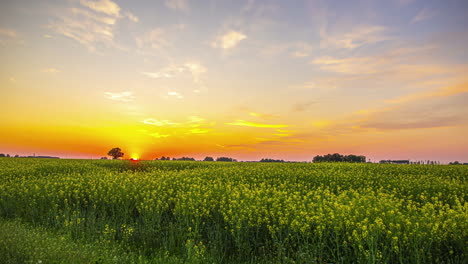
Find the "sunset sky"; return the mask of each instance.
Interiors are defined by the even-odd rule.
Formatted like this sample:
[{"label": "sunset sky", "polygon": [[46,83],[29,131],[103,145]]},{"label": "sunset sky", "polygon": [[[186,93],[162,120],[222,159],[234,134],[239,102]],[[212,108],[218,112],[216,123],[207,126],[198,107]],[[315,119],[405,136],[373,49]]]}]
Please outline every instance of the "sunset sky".
[{"label": "sunset sky", "polygon": [[468,0],[443,0],[279,1],[233,0],[229,1],[161,0],[127,1],[99,0],[7,1],[0,2],[0,153],[27,155],[51,155],[66,158],[98,158],[114,147],[120,147],[127,157],[150,159],[163,156],[196,158],[228,156],[242,160],[258,160],[262,158],[309,161],[316,155],[333,153],[365,155],[374,161],[386,159],[436,160],[447,162],[456,160],[468,162]]}]

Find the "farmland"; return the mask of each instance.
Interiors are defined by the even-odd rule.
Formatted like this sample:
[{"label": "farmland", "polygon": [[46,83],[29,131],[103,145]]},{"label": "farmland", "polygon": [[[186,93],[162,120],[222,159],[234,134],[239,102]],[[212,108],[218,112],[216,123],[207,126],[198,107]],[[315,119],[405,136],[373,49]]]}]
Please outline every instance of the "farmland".
[{"label": "farmland", "polygon": [[52,263],[184,263],[468,263],[468,166],[323,163],[251,163],[170,161],[58,160],[0,158],[0,258],[10,263]]}]

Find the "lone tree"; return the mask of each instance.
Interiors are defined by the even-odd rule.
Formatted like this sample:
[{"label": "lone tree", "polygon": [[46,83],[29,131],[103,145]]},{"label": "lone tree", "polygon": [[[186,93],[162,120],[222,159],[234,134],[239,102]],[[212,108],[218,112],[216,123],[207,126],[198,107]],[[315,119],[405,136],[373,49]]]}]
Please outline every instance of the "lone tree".
[{"label": "lone tree", "polygon": [[124,153],[120,151],[122,150],[119,148],[114,148],[110,150],[107,154],[108,156],[112,156],[114,158],[112,159],[117,159],[124,156]]}]

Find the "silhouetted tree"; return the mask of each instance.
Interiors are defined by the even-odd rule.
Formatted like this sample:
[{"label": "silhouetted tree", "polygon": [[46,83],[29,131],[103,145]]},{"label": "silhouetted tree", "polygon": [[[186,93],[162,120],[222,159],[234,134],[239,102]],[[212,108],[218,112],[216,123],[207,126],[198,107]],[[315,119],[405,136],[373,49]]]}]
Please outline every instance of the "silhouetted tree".
[{"label": "silhouetted tree", "polygon": [[366,157],[364,156],[359,156],[351,154],[349,155],[342,155],[338,153],[333,153],[335,154],[329,154],[322,156],[318,155],[313,158],[313,162],[315,163],[320,162],[345,162],[362,163],[366,162]]},{"label": "silhouetted tree", "polygon": [[187,157],[183,157],[176,159],[175,157],[173,160],[188,161],[195,161],[195,159],[194,158]]},{"label": "silhouetted tree", "polygon": [[215,160],[217,161],[232,162],[238,161],[234,159],[233,158],[225,157],[219,157]]},{"label": "silhouetted tree", "polygon": [[114,148],[110,150],[107,154],[109,156],[113,157],[113,159],[117,159],[124,156],[124,154],[121,150],[120,148]]},{"label": "silhouetted tree", "polygon": [[454,161],[456,162],[450,162],[449,165],[458,165],[462,164],[458,161]]},{"label": "silhouetted tree", "polygon": [[213,157],[207,157],[209,156],[205,157],[203,161],[214,161]]},{"label": "silhouetted tree", "polygon": [[6,157],[5,154],[1,153],[0,152],[0,157]]},{"label": "silhouetted tree", "polygon": [[280,160],[270,159],[266,159],[264,158],[259,161],[261,162],[284,162],[284,160]]},{"label": "silhouetted tree", "polygon": [[18,155],[13,156],[16,158],[17,158],[20,156]]}]

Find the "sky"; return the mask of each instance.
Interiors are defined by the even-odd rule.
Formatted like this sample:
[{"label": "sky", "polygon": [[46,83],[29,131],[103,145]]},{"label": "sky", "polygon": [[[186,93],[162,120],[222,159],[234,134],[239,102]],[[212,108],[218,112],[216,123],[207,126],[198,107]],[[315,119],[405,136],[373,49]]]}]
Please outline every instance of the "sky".
[{"label": "sky", "polygon": [[294,0],[290,1],[248,0],[215,1],[193,0],[61,0],[39,1],[8,0],[0,2],[0,152],[12,155],[50,155],[65,158],[100,158],[114,147],[120,147],[127,158],[155,159],[162,156],[203,158],[227,156],[242,160],[258,160],[262,158],[309,161],[316,155],[333,153],[365,155],[373,161],[384,159],[437,160],[445,163],[456,160],[468,162],[468,17],[468,2],[464,0],[372,0],[346,1]]}]

